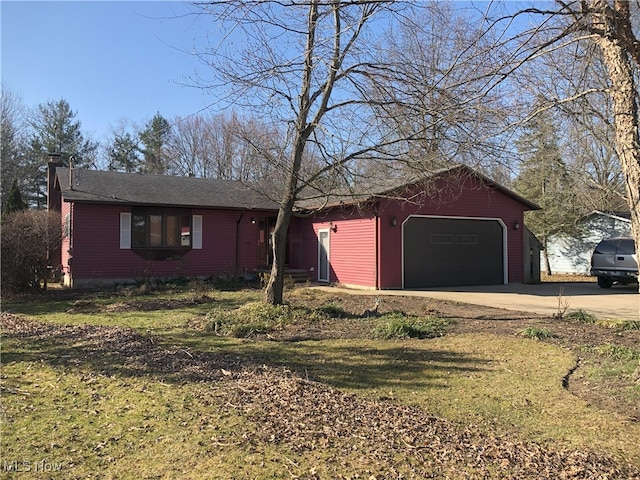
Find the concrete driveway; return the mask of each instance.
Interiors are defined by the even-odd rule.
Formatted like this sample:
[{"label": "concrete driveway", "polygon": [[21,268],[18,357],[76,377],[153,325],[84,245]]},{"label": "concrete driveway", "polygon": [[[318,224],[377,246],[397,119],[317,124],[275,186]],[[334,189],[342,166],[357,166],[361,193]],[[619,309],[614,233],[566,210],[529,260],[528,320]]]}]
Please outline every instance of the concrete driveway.
[{"label": "concrete driveway", "polygon": [[640,320],[640,295],[638,295],[638,285],[615,285],[610,289],[602,289],[594,283],[577,283],[544,283],[531,285],[517,284],[490,286],[466,287],[451,287],[447,289],[432,289],[421,292],[433,297],[454,300],[462,302],[551,315],[558,312],[559,300],[563,307],[567,306],[567,311],[578,310],[583,310],[602,319]]},{"label": "concrete driveway", "polygon": [[638,292],[638,285],[615,285],[609,289],[602,289],[595,283],[564,282],[562,283],[545,283],[529,285],[521,284],[463,287],[454,287],[419,290],[393,290],[358,292],[373,295],[410,295],[443,299],[520,311],[552,315],[558,312],[558,301],[567,312],[574,310],[583,310],[601,319],[640,320],[640,296]]}]

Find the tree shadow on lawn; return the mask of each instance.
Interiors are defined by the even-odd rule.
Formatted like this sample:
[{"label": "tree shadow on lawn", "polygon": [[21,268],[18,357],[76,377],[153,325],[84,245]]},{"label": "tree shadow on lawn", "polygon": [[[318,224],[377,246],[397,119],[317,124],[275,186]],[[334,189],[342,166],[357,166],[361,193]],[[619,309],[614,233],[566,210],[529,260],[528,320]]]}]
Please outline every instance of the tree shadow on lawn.
[{"label": "tree shadow on lawn", "polygon": [[130,296],[106,293],[90,294],[85,294],[72,297],[57,296],[48,301],[38,298],[31,302],[25,301],[3,304],[3,311],[30,316],[39,316],[60,314],[77,315],[86,315],[112,313],[168,311],[180,309],[191,308],[197,313],[203,311],[208,311],[213,307],[225,309],[235,309],[247,301],[243,298],[227,298],[204,294],[198,295],[192,295],[182,298],[172,298],[172,295],[163,296],[162,294],[130,297]]},{"label": "tree shadow on lawn", "polygon": [[12,325],[3,325],[5,345],[2,354],[2,362],[45,362],[51,366],[80,371],[90,371],[108,376],[125,376],[154,377],[163,382],[177,383],[218,381],[252,372],[264,372],[264,366],[290,370],[305,378],[329,383],[338,388],[395,388],[406,386],[411,388],[438,387],[441,379],[453,372],[460,374],[482,371],[489,360],[462,354],[431,349],[425,339],[418,346],[401,345],[397,342],[363,340],[359,341],[295,342],[243,341],[202,334],[200,338],[173,336],[169,346],[165,337],[141,334],[129,328],[86,325],[54,325],[19,319]]},{"label": "tree shadow on lawn", "polygon": [[360,389],[378,388],[385,389],[393,389],[403,387],[415,389],[441,387],[442,381],[452,373],[465,375],[486,370],[490,360],[454,352],[433,349],[429,344],[430,340],[412,341],[413,346],[401,345],[399,341],[371,340],[328,341],[314,342],[274,342],[254,348],[249,347],[244,349],[249,357],[262,363],[287,368],[310,380],[328,383],[337,388]]}]

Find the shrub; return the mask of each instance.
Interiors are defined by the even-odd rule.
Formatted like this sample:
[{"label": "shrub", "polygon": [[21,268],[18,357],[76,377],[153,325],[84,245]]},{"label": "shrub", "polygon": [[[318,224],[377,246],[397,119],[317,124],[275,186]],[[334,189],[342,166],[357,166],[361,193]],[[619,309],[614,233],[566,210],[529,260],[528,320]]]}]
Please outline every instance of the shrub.
[{"label": "shrub", "polygon": [[292,317],[292,309],[287,305],[273,305],[262,302],[254,302],[243,305],[236,310],[228,311],[218,310],[211,312],[207,315],[207,319],[205,330],[220,335],[228,335],[238,337],[246,337],[257,334],[266,333],[282,328],[284,324],[290,321]]},{"label": "shrub", "polygon": [[626,320],[628,321],[621,321],[620,323],[620,327],[624,330],[640,330],[640,321]]},{"label": "shrub", "polygon": [[608,328],[626,330],[640,330],[640,321],[628,320],[606,319],[604,320],[599,320],[597,323],[600,325]]},{"label": "shrub", "polygon": [[528,327],[518,332],[523,337],[535,339],[539,340],[553,338],[558,337],[548,329],[543,329],[535,327]]},{"label": "shrub", "polygon": [[288,319],[291,313],[291,309],[289,305],[274,305],[264,302],[251,302],[243,305],[235,311],[240,318],[247,319],[253,319],[266,322],[276,322]]},{"label": "shrub", "polygon": [[566,319],[574,320],[582,323],[597,324],[604,327],[617,329],[616,328],[624,330],[640,330],[640,321],[634,320],[599,319],[595,316],[582,310],[576,310],[578,311],[573,311],[566,315]]},{"label": "shrub", "polygon": [[49,255],[53,252],[59,251],[62,237],[62,227],[59,213],[40,210],[23,210],[6,215],[2,223],[0,244],[1,248],[1,277],[3,293],[14,293],[46,288],[48,266],[58,269],[59,265],[50,265],[50,259]]},{"label": "shrub", "polygon": [[381,324],[376,328],[375,332],[379,337],[386,338],[433,338],[445,335],[445,328],[448,324],[448,321],[437,317],[410,317],[400,312],[393,312],[380,317]]},{"label": "shrub", "polygon": [[597,323],[597,317],[585,311],[580,309],[581,310],[572,311],[566,314],[565,318],[571,320],[577,321],[583,323]]}]

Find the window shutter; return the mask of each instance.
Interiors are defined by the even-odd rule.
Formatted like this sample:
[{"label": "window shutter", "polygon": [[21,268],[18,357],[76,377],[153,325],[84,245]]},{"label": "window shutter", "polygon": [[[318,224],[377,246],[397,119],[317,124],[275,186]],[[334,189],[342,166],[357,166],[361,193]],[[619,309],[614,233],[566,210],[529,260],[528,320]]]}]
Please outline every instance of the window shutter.
[{"label": "window shutter", "polygon": [[71,217],[70,213],[65,214],[64,223],[64,228],[63,237],[67,237],[71,236]]},{"label": "window shutter", "polygon": [[202,249],[202,215],[193,215],[192,219],[193,221],[193,228],[192,249]]},{"label": "window shutter", "polygon": [[120,212],[120,249],[131,249],[131,212]]}]

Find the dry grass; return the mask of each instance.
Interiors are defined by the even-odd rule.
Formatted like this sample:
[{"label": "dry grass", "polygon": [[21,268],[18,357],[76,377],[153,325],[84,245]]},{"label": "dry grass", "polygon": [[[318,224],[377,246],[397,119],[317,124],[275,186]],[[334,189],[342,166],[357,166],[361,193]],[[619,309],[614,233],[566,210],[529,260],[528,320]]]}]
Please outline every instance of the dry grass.
[{"label": "dry grass", "polygon": [[[188,292],[160,292],[143,296],[78,298],[8,305],[48,324],[4,321],[2,388],[2,453],[7,465],[29,465],[32,474],[36,460],[62,469],[48,472],[50,478],[343,478],[361,476],[420,478],[434,474],[443,478],[547,478],[634,477],[640,464],[640,424],[576,397],[563,388],[563,378],[576,367],[577,351],[517,335],[529,321],[498,319],[496,325],[513,322],[521,326],[495,334],[475,331],[473,317],[447,315],[447,304],[405,304],[417,311],[448,318],[444,336],[427,339],[376,339],[375,328],[383,318],[360,318],[346,297],[302,295],[306,308],[324,314],[307,324],[287,325],[294,333],[280,332],[244,339],[214,335],[196,327],[208,311],[232,310],[259,297],[259,292],[208,292],[195,296]],[[611,374],[609,362],[605,371],[592,364],[585,373],[593,383]],[[457,304],[451,309],[461,316],[465,306]],[[598,329],[598,325],[580,324],[579,329]],[[311,332],[308,339],[298,338],[305,330]],[[627,460],[635,464],[637,470],[623,465]]]},{"label": "dry grass", "polygon": [[549,275],[544,272],[541,272],[541,281],[544,283],[571,282],[596,283],[598,278],[584,274],[555,274]]}]

